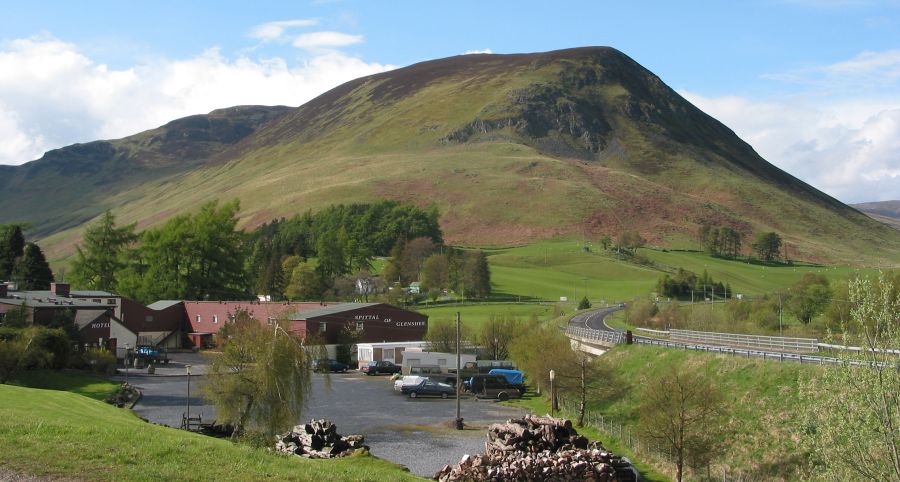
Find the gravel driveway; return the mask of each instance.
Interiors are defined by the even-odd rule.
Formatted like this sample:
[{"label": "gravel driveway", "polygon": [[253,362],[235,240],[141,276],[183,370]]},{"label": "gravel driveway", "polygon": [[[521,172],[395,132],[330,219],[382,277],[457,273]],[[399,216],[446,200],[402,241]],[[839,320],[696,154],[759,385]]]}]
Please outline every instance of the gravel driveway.
[{"label": "gravel driveway", "polygon": [[[455,400],[430,398],[410,399],[393,391],[393,384],[386,375],[371,377],[355,372],[345,374],[313,375],[311,397],[303,416],[303,420],[324,418],[333,421],[342,435],[357,433],[363,434],[374,455],[407,466],[414,474],[430,477],[444,465],[457,463],[463,455],[483,452],[487,425],[523,415],[521,410],[492,402],[463,398],[461,402],[462,417],[471,429],[458,431],[446,428],[445,423],[455,417]],[[129,381],[143,392],[143,397],[134,409],[137,414],[153,422],[178,427],[186,409],[187,379],[184,375],[148,376],[145,372],[140,375],[131,372]],[[214,419],[214,408],[203,399],[200,390],[204,376],[191,376],[191,415],[202,414],[204,421]],[[180,354],[173,361],[173,373],[177,373],[178,364],[188,362],[196,365],[203,362],[198,358],[183,360],[191,354]]]}]

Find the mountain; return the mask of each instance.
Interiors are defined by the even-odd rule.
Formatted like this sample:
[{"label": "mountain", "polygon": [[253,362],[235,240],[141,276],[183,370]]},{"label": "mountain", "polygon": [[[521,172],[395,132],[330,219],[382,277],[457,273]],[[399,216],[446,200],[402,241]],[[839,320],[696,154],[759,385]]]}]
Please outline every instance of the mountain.
[{"label": "mountain", "polygon": [[72,146],[47,153],[42,159],[17,167],[5,167],[0,185],[1,221],[28,220],[50,254],[58,259],[71,252],[83,222],[111,207],[122,222],[137,221],[142,228],[211,199],[241,198],[243,227],[253,227],[270,219],[338,203],[386,198],[439,206],[446,241],[463,245],[511,245],[554,236],[597,237],[636,229],[653,244],[679,248],[696,247],[696,232],[701,224],[728,225],[744,233],[747,247],[756,231],[773,230],[784,235],[791,258],[859,263],[896,263],[900,257],[900,235],[768,163],[724,125],[697,109],[645,68],[614,48],[591,47],[532,54],[460,56],[426,62],[348,82],[297,108],[238,107],[183,119],[125,139]]},{"label": "mountain", "polygon": [[871,202],[864,203],[852,204],[851,206],[865,213],[875,219],[896,229],[900,230],[900,200],[895,200],[891,201]]}]

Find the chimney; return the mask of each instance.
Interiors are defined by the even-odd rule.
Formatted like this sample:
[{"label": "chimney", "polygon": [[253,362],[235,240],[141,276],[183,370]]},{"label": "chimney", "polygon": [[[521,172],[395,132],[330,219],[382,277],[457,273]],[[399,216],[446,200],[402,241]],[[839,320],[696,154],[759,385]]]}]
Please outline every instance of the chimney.
[{"label": "chimney", "polygon": [[55,295],[61,297],[69,297],[70,293],[70,285],[67,283],[54,283],[56,282],[50,284],[50,291]]},{"label": "chimney", "polygon": [[0,298],[6,298],[8,295],[8,287],[7,283],[0,283]]}]

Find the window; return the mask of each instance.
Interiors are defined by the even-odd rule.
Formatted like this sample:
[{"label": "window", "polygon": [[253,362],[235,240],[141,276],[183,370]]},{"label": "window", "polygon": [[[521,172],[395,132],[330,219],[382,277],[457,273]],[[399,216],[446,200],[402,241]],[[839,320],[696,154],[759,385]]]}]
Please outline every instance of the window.
[{"label": "window", "polygon": [[113,298],[111,298],[107,300],[107,304],[112,305],[116,305],[116,300]]},{"label": "window", "polygon": [[213,315],[213,323],[218,323],[218,317],[217,315]]},{"label": "window", "polygon": [[145,322],[152,322],[153,320],[153,315],[146,315],[145,318]]},{"label": "window", "polygon": [[441,366],[446,366],[447,364],[447,359],[438,359],[438,365]]},{"label": "window", "polygon": [[92,299],[92,302],[97,303],[101,303],[101,299]]},{"label": "window", "polygon": [[356,322],[356,330],[360,332],[363,331],[364,327],[364,323],[362,322]]},{"label": "window", "polygon": [[201,320],[201,315],[197,314],[199,315],[196,315],[196,322],[199,323],[203,320]]},{"label": "window", "polygon": [[274,326],[276,324],[276,320],[277,321],[275,317],[268,317],[267,320],[268,325],[270,326]]},{"label": "window", "polygon": [[387,348],[383,350],[383,359],[386,360],[391,360],[391,362],[394,358],[394,354],[395,350],[392,348]]},{"label": "window", "polygon": [[319,324],[320,332],[326,332],[327,324],[326,322],[320,322]]}]

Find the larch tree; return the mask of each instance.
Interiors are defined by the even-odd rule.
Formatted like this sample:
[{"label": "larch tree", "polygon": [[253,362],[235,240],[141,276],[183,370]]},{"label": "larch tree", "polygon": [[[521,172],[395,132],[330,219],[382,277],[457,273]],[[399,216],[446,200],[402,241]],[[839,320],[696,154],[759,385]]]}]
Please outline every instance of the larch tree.
[{"label": "larch tree", "polygon": [[71,282],[80,288],[108,291],[116,290],[117,273],[127,265],[123,255],[126,250],[137,238],[134,232],[135,224],[120,227],[116,227],[115,218],[111,211],[106,211],[100,218],[86,229],[82,240],[82,244],[76,247],[77,253],[70,272]]}]

